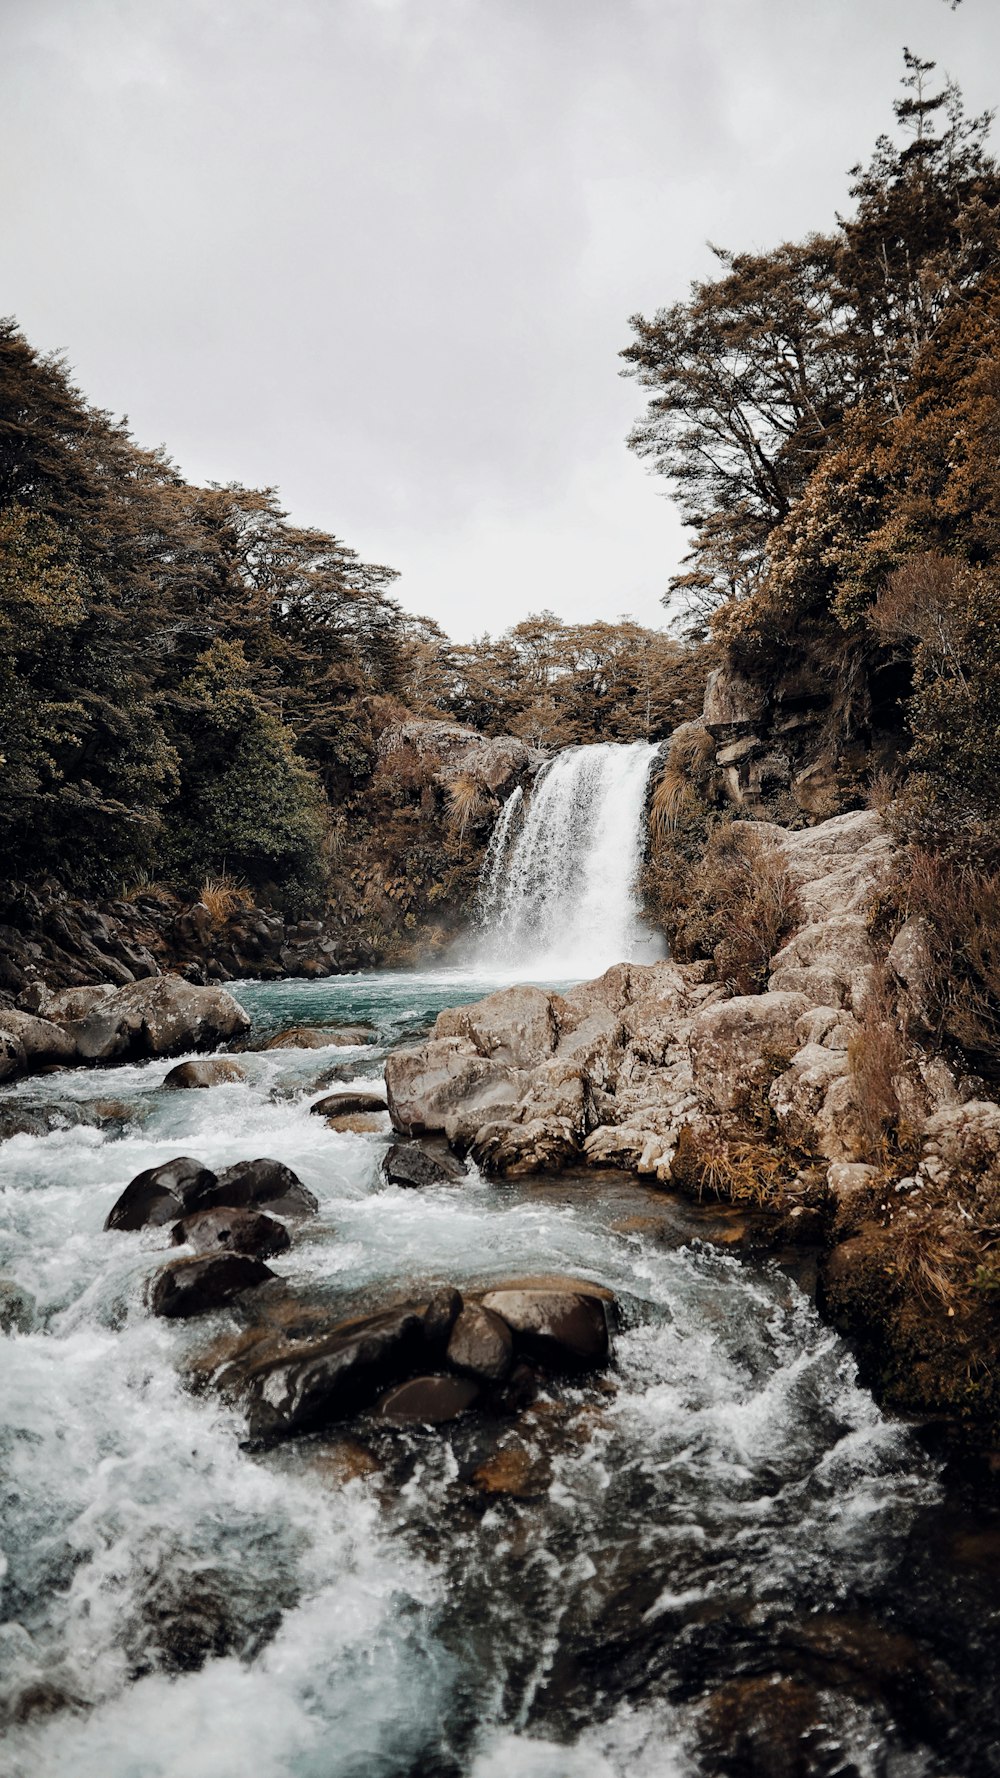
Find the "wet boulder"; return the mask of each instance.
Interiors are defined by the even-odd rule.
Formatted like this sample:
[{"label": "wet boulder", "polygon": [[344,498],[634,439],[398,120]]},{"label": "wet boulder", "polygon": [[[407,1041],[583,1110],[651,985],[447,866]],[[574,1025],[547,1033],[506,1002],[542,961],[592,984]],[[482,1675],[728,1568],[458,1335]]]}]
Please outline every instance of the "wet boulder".
[{"label": "wet boulder", "polygon": [[140,1173],[127,1186],[109,1213],[104,1225],[106,1230],[136,1230],[146,1226],[161,1226],[176,1221],[197,1204],[204,1193],[217,1184],[216,1175],[195,1158],[182,1156]]},{"label": "wet boulder", "polygon": [[470,1303],[463,1307],[456,1319],[447,1344],[446,1361],[450,1368],[486,1383],[501,1383],[510,1372],[513,1361],[514,1341],[510,1326],[492,1309],[477,1303]]},{"label": "wet boulder", "polygon": [[379,1418],[398,1425],[415,1424],[433,1425],[444,1424],[457,1418],[476,1404],[480,1395],[479,1385],[473,1377],[447,1375],[414,1377],[387,1392],[378,1403],[376,1411]]},{"label": "wet boulder", "polygon": [[228,1382],[245,1405],[251,1439],[271,1441],[309,1431],[369,1407],[391,1384],[418,1370],[425,1361],[423,1314],[416,1308],[401,1308],[340,1325],[318,1339],[306,1341],[242,1367],[237,1365]]},{"label": "wet boulder", "polygon": [[175,1244],[189,1245],[199,1252],[214,1252],[225,1249],[264,1260],[286,1250],[290,1247],[290,1235],[282,1223],[262,1212],[235,1208],[214,1208],[194,1212],[176,1224],[172,1232],[172,1239]]},{"label": "wet boulder", "polygon": [[329,1118],[357,1115],[371,1115],[384,1113],[387,1109],[385,1097],[376,1091],[359,1090],[351,1092],[339,1092],[326,1095],[310,1106],[310,1112]]},{"label": "wet boulder", "polygon": [[312,1215],[318,1210],[318,1200],[302,1183],[290,1168],[272,1159],[261,1158],[239,1163],[221,1170],[198,1196],[190,1202],[189,1208],[206,1209],[220,1207],[228,1209],[241,1208],[259,1210],[280,1217],[300,1217]]},{"label": "wet boulder", "polygon": [[178,1064],[169,1070],[162,1083],[163,1089],[168,1091],[209,1088],[217,1085],[246,1083],[247,1078],[246,1071],[236,1062],[226,1057],[214,1057]]},{"label": "wet boulder", "polygon": [[257,1286],[276,1275],[263,1261],[242,1253],[225,1251],[172,1261],[158,1273],[151,1288],[150,1305],[155,1315],[171,1318],[185,1318],[201,1314],[225,1305],[244,1290]]},{"label": "wet boulder", "polygon": [[609,1340],[606,1302],[602,1296],[588,1293],[585,1289],[550,1289],[526,1287],[496,1289],[483,1296],[483,1307],[502,1319],[513,1332],[515,1348],[518,1354],[547,1368],[560,1371],[577,1372],[598,1367],[608,1360]]},{"label": "wet boulder", "polygon": [[443,1357],[454,1325],[463,1308],[463,1299],[459,1291],[449,1286],[443,1286],[434,1292],[427,1303],[424,1313],[424,1337],[428,1351],[437,1356]]},{"label": "wet boulder", "polygon": [[219,986],[199,987],[174,974],[129,983],[95,1006],[85,1017],[67,1023],[62,1029],[73,1041],[78,1059],[98,1062],[149,1057],[164,1057],[186,1051],[212,1049],[225,1042],[244,1036],[250,1030],[250,1020],[231,995]]},{"label": "wet boulder", "polygon": [[382,1175],[387,1184],[413,1189],[457,1182],[464,1177],[464,1168],[451,1157],[432,1154],[418,1143],[395,1143],[384,1156],[381,1167]]}]

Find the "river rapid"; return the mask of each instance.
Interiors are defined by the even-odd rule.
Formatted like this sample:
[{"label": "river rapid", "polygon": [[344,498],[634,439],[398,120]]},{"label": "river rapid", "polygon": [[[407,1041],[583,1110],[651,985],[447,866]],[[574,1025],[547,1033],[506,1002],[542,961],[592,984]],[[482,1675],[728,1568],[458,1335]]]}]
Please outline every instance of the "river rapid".
[{"label": "river rapid", "polygon": [[[1000,1535],[991,1514],[860,1387],[848,1348],[819,1318],[796,1266],[734,1250],[737,1222],[613,1174],[493,1185],[477,1177],[417,1192],[383,1185],[378,1164],[390,1134],[335,1132],[308,1110],[333,1065],[347,1084],[378,1076],[387,1048],[424,1029],[438,1009],[488,992],[491,982],[444,973],[233,986],[260,1036],[289,1024],[375,1023],[375,1047],[248,1053],[248,1083],[164,1094],[165,1063],[50,1074],[2,1090],[0,1112],[33,1127],[0,1143],[0,1274],[35,1294],[36,1328],[0,1338],[0,1570],[0,1717],[10,1778],[509,1778],[669,1778],[713,1773],[915,1778],[1000,1772],[989,1680],[997,1668]],[[556,1271],[596,1280],[616,1291],[621,1322],[607,1379],[552,1386],[520,1421],[401,1431],[367,1420],[264,1453],[244,1449],[240,1415],[184,1382],[190,1361],[233,1323],[227,1310],[188,1323],[155,1320],[143,1304],[146,1281],[162,1260],[169,1232],[103,1233],[106,1212],[136,1172],[180,1153],[217,1167],[265,1154],[291,1165],[321,1204],[273,1269],[337,1317],[453,1284]],[[472,1478],[515,1444],[520,1465],[515,1493],[487,1492]]]}]

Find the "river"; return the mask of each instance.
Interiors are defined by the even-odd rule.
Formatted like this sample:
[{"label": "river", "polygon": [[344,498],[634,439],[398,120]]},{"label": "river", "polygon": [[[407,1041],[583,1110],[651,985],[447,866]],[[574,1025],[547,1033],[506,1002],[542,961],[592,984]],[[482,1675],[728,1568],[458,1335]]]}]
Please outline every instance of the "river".
[{"label": "river", "polygon": [[[0,1689],[10,1778],[638,1778],[728,1774],[930,1778],[1000,1771],[989,1685],[996,1668],[1000,1535],[986,1508],[860,1387],[848,1349],[817,1315],[799,1267],[729,1248],[738,1223],[613,1174],[493,1185],[476,1177],[414,1193],[384,1186],[377,1166],[389,1133],[338,1134],[308,1112],[331,1065],[350,1083],[377,1075],[388,1047],[421,1030],[440,1007],[479,996],[490,983],[445,972],[233,986],[261,1035],[289,1024],[374,1022],[379,1040],[372,1048],[249,1052],[246,1083],[164,1094],[164,1062],[39,1076],[0,1092],[0,1110],[33,1126],[0,1144],[0,1271],[37,1297],[36,1329],[2,1339],[2,1607]],[[320,1211],[272,1266],[290,1285],[341,1315],[426,1289],[557,1270],[612,1286],[622,1320],[607,1380],[551,1387],[520,1422],[405,1431],[366,1422],[262,1453],[243,1449],[240,1416],[184,1381],[191,1359],[231,1323],[227,1311],[184,1324],[152,1318],[142,1296],[169,1238],[166,1232],[103,1233],[105,1214],[133,1174],[181,1152],[215,1167],[260,1154],[286,1161],[320,1199]],[[515,1443],[522,1471],[515,1494],[485,1492],[475,1476]]]}]

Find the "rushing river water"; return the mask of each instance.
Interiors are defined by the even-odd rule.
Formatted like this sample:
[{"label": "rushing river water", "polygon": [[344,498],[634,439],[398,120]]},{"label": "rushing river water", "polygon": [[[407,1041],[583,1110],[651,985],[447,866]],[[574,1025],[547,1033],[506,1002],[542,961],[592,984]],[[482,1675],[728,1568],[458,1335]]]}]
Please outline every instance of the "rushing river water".
[{"label": "rushing river water", "polygon": [[[652,1778],[713,1773],[918,1778],[1000,1771],[989,1691],[997,1657],[996,1526],[949,1489],[910,1431],[883,1416],[857,1381],[850,1356],[787,1271],[705,1240],[730,1224],[613,1175],[495,1186],[477,1178],[414,1193],[382,1185],[377,1162],[389,1136],[336,1133],[308,1111],[330,1066],[359,1081],[379,1073],[386,1047],[423,1028],[432,1013],[489,987],[464,977],[388,975],[234,988],[262,1032],[290,1023],[374,1021],[376,1048],[249,1053],[247,1084],[164,1094],[165,1063],[56,1074],[3,1090],[0,1111],[35,1128],[0,1143],[0,1272],[36,1295],[36,1330],[3,1338],[1,1703],[11,1778],[510,1778]],[[103,1233],[108,1208],[138,1170],[182,1152],[216,1166],[263,1154],[293,1166],[322,1205],[273,1269],[339,1315],[427,1288],[552,1270],[613,1286],[622,1312],[609,1379],[552,1388],[520,1421],[401,1432],[368,1421],[263,1454],[242,1450],[240,1416],[183,1383],[187,1362],[232,1324],[227,1311],[186,1324],[152,1319],[142,1302],[145,1281],[162,1259],[167,1232]],[[514,1444],[522,1466],[516,1494],[484,1494],[472,1475]]]}]

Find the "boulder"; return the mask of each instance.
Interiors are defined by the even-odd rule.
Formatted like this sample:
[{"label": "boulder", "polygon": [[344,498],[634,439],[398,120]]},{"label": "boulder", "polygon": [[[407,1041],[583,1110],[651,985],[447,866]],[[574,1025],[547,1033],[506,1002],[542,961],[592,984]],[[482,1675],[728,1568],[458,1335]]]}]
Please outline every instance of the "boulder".
[{"label": "boulder", "polygon": [[510,1371],[513,1361],[513,1338],[510,1326],[493,1310],[477,1303],[469,1303],[462,1308],[455,1321],[446,1350],[446,1361],[450,1368],[487,1383],[502,1382]]},{"label": "boulder", "polygon": [[192,1212],[174,1226],[172,1236],[173,1243],[189,1245],[199,1252],[212,1252],[225,1249],[264,1260],[286,1250],[290,1247],[290,1237],[284,1225],[265,1213],[251,1210],[228,1208],[215,1208]]},{"label": "boulder", "polygon": [[32,1071],[50,1065],[69,1065],[77,1060],[76,1046],[64,1027],[50,1020],[25,1012],[11,1009],[0,1011],[0,1038],[5,1039],[4,1050],[15,1057],[21,1065],[7,1070],[7,1074],[25,1071]]},{"label": "boulder", "polygon": [[96,1062],[166,1056],[190,1050],[210,1049],[248,1033],[251,1021],[235,1001],[221,986],[198,987],[174,974],[132,982],[105,999],[87,1015],[62,1027],[73,1041],[78,1059]]},{"label": "boulder", "polygon": [[9,1031],[0,1026],[0,1082],[18,1076],[27,1070],[27,1057],[22,1043],[13,1031]]},{"label": "boulder", "polygon": [[745,1101],[748,1091],[767,1087],[778,1063],[787,1065],[798,1046],[795,1022],[811,1005],[804,993],[783,992],[737,997],[704,1008],[694,1017],[688,1042],[695,1087],[704,1103],[717,1112],[735,1111]]},{"label": "boulder", "polygon": [[299,1342],[277,1354],[268,1353],[264,1358],[234,1367],[229,1385],[246,1406],[249,1432],[254,1440],[273,1440],[295,1435],[341,1419],[371,1405],[391,1383],[420,1368],[425,1361],[424,1322],[420,1310],[405,1307],[340,1325],[318,1339]]},{"label": "boulder", "polygon": [[327,1095],[310,1105],[310,1112],[329,1118],[344,1116],[356,1113],[384,1113],[387,1109],[386,1100],[379,1092],[359,1090],[347,1092],[339,1092]]},{"label": "boulder", "polygon": [[377,1134],[382,1132],[385,1110],[383,1106],[379,1113],[349,1113],[326,1117],[326,1124],[332,1130],[344,1133],[367,1134]]},{"label": "boulder", "polygon": [[302,1183],[291,1169],[279,1162],[269,1159],[262,1158],[238,1163],[221,1171],[189,1207],[204,1209],[217,1207],[261,1210],[280,1217],[300,1217],[312,1215],[318,1210],[318,1200]]},{"label": "boulder", "polygon": [[153,1282],[150,1295],[150,1305],[155,1315],[170,1318],[185,1318],[204,1313],[222,1306],[244,1290],[256,1286],[275,1276],[270,1268],[260,1260],[238,1252],[224,1251],[195,1257],[174,1260],[160,1271]]},{"label": "boulder", "polygon": [[887,955],[887,964],[904,990],[909,1010],[921,1028],[926,1031],[933,1029],[935,1022],[936,974],[932,930],[928,921],[920,917],[913,917],[907,920],[896,935]]},{"label": "boulder", "polygon": [[464,1169],[457,1161],[432,1154],[416,1142],[393,1144],[382,1159],[381,1171],[386,1183],[410,1189],[417,1189],[435,1185],[455,1183],[464,1177]]},{"label": "boulder", "polygon": [[516,1352],[553,1370],[577,1372],[598,1367],[606,1361],[610,1349],[605,1299],[581,1289],[502,1288],[489,1291],[482,1299],[483,1307],[497,1314],[513,1332]]},{"label": "boulder", "polygon": [[445,1423],[455,1419],[475,1405],[479,1398],[480,1387],[473,1377],[453,1376],[417,1376],[391,1389],[379,1400],[376,1411],[379,1418],[398,1425],[416,1424],[433,1425]]},{"label": "boulder", "polygon": [[394,1128],[408,1135],[442,1132],[454,1143],[467,1146],[486,1121],[513,1113],[529,1081],[500,1060],[479,1056],[466,1040],[440,1037],[418,1047],[397,1050],[387,1057],[385,1072],[389,1112]]},{"label": "boulder", "polygon": [[336,1028],[293,1027],[278,1033],[267,1040],[263,1046],[264,1050],[301,1049],[319,1049],[333,1047],[355,1047],[372,1043],[377,1034],[373,1026],[360,1024]]},{"label": "boulder", "polygon": [[454,1325],[463,1308],[463,1297],[454,1287],[444,1286],[435,1291],[427,1303],[424,1313],[424,1337],[428,1351],[434,1355],[443,1357]]},{"label": "boulder", "polygon": [[205,1059],[178,1064],[168,1072],[161,1084],[165,1090],[201,1089],[223,1084],[238,1084],[247,1082],[246,1071],[235,1061],[220,1056]]},{"label": "boulder", "polygon": [[44,993],[45,1004],[39,1008],[45,1018],[56,1021],[75,1021],[85,1017],[98,1006],[111,998],[116,993],[116,985],[109,983],[67,988],[55,993]]},{"label": "boulder", "polygon": [[189,1207],[195,1207],[201,1195],[216,1184],[216,1175],[192,1157],[179,1157],[142,1172],[129,1183],[109,1213],[104,1225],[107,1230],[136,1230],[146,1226],[162,1226],[180,1219]]}]

